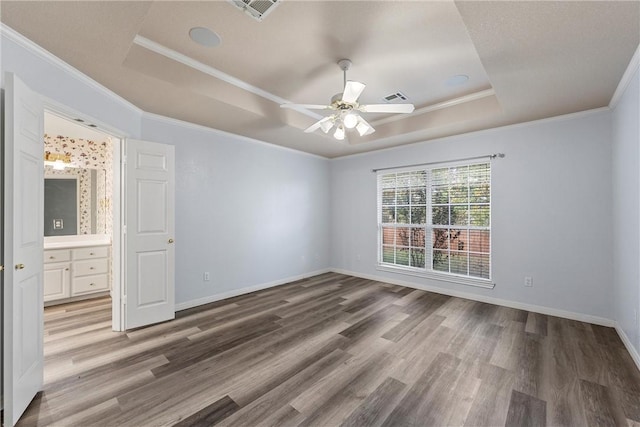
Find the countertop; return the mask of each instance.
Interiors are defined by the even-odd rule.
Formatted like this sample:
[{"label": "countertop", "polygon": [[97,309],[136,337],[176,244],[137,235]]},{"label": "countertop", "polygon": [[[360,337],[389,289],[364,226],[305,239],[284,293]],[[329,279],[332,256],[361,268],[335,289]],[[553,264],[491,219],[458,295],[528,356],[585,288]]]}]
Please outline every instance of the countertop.
[{"label": "countertop", "polygon": [[74,248],[94,246],[106,246],[111,244],[111,236],[107,235],[74,235],[72,236],[52,236],[44,237],[44,249],[57,249]]}]

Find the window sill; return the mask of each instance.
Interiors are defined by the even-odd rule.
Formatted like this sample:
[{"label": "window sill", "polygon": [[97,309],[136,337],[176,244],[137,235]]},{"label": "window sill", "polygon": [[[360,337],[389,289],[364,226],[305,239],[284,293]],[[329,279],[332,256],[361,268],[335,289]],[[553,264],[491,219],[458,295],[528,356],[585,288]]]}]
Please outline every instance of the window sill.
[{"label": "window sill", "polygon": [[384,265],[378,265],[376,270],[418,277],[464,285],[478,287],[488,289],[492,289],[495,287],[495,283],[488,279],[484,279],[474,278],[434,272],[418,271]]}]

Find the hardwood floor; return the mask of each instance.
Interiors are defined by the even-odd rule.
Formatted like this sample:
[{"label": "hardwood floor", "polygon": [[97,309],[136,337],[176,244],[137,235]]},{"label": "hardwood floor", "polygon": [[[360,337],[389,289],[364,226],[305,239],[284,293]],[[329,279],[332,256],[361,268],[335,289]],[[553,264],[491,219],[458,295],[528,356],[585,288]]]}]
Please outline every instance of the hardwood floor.
[{"label": "hardwood floor", "polygon": [[640,375],[614,329],[331,273],[180,312],[176,320],[126,333],[115,333],[110,330],[110,300],[103,299],[50,307],[45,310],[45,389],[30,406],[18,425],[131,426],[177,425],[182,426],[401,426],[468,425],[487,426],[640,425]]}]

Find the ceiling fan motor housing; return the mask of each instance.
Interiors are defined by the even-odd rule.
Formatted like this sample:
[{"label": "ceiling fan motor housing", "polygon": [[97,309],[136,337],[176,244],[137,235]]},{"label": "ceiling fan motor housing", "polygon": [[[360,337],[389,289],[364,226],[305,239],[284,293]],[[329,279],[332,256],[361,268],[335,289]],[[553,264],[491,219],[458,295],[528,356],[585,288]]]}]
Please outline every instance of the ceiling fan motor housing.
[{"label": "ceiling fan motor housing", "polygon": [[343,98],[343,93],[339,93],[334,95],[331,99],[331,106],[338,110],[350,110],[354,109],[357,105],[355,103],[351,103],[345,102],[341,99]]}]

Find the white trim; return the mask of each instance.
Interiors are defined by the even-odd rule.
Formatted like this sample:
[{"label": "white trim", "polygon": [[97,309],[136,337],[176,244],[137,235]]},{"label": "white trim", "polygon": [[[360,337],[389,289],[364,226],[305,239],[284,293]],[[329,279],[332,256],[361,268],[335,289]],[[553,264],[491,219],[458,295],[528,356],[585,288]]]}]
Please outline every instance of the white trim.
[{"label": "white trim", "polygon": [[631,81],[633,76],[640,67],[640,44],[636,50],[629,63],[611,99],[609,104],[609,108],[614,109],[619,102]]},{"label": "white trim", "polygon": [[[167,124],[179,126],[194,130],[208,132],[224,137],[233,138],[246,142],[262,145],[281,150],[325,160],[331,160],[331,159],[323,156],[271,143],[245,136],[236,134],[213,128],[177,119],[156,114],[155,113],[143,112],[142,116],[149,119],[167,123]],[[145,132],[142,125],[141,133]]]},{"label": "white trim", "polygon": [[250,293],[269,288],[281,285],[326,273],[333,271],[332,269],[327,268],[325,269],[317,270],[299,275],[264,283],[232,290],[185,302],[179,303],[175,305],[175,312],[180,311],[233,297]]},{"label": "white trim", "polygon": [[517,123],[501,126],[473,131],[432,139],[427,139],[407,144],[403,144],[380,149],[331,158],[331,160],[339,160],[352,158],[381,153],[415,146],[426,143],[446,142],[450,142],[485,134],[489,134],[493,132],[521,128],[540,124],[571,120],[591,116],[612,110],[607,106],[563,115],[550,117],[526,122]]},{"label": "white trim", "polygon": [[[91,87],[144,117],[193,129],[209,131],[219,135],[238,138],[245,141],[266,145],[288,151],[323,159],[329,158],[322,156],[291,148],[278,145],[209,127],[188,122],[144,111],[86,75],[3,23],[0,23],[0,35],[12,41],[77,79]],[[112,127],[102,122],[75,111],[69,107],[54,100],[43,96],[45,108],[55,111],[59,115],[70,119],[78,117],[85,118],[98,125],[98,131],[114,134],[123,139],[133,137],[132,135]],[[291,102],[284,99],[275,97],[285,103]],[[323,116],[312,113],[314,118]],[[249,90],[247,87],[237,86],[244,89]],[[140,126],[140,134],[142,134],[142,126]],[[232,76],[227,76],[232,80]]]},{"label": "white trim", "polygon": [[43,99],[45,111],[72,122],[74,118],[80,118],[98,125],[99,127],[91,130],[99,132],[112,139],[113,145],[113,180],[112,209],[113,219],[111,241],[111,257],[112,269],[110,294],[112,299],[112,331],[124,331],[124,311],[121,304],[125,301],[123,287],[124,282],[121,274],[124,274],[124,261],[120,254],[124,253],[120,244],[122,228],[120,208],[122,204],[124,176],[121,167],[121,152],[124,144],[129,135],[125,132],[104,124],[90,116],[75,110],[63,104],[41,95]]},{"label": "white trim", "polygon": [[[71,122],[75,125],[83,127],[93,132],[102,134],[108,137],[121,138],[126,138],[131,136],[130,134],[105,123],[86,114],[57,101],[43,95],[41,95],[46,112],[50,114]],[[86,125],[87,122],[95,124],[96,128],[90,127]],[[85,123],[75,122],[77,118],[83,119]],[[142,116],[142,111],[139,112]]]},{"label": "white trim", "polygon": [[124,182],[124,175],[121,162],[123,146],[127,138],[115,138],[112,145],[113,151],[112,172],[112,216],[113,220],[112,225],[111,248],[112,275],[111,280],[112,314],[112,330],[119,332],[124,331],[124,316],[123,299],[124,294],[123,289],[125,266],[123,255],[122,238],[122,212],[123,202],[125,194],[123,190]]},{"label": "white trim", "polygon": [[0,35],[15,43],[36,55],[50,64],[55,66],[75,78],[106,96],[128,108],[138,113],[142,113],[141,109],[91,78],[82,72],[43,48],[5,24],[0,22]]},{"label": "white trim", "polygon": [[446,282],[470,286],[488,289],[494,289],[495,285],[491,280],[468,277],[453,274],[439,273],[435,271],[425,270],[421,271],[417,270],[411,270],[408,268],[396,267],[389,265],[377,265],[376,270],[397,274],[401,274],[416,277],[424,278]]},{"label": "white trim", "polygon": [[640,370],[640,355],[637,350],[632,344],[630,340],[618,322],[615,322],[615,329],[620,337],[625,346],[635,363],[637,368]]},{"label": "white trim", "polygon": [[410,117],[427,113],[447,108],[495,95],[494,89],[487,89],[456,98],[419,108],[415,110],[410,115],[402,114],[395,115],[374,121],[370,123],[375,126],[409,118]]},{"label": "white trim", "polygon": [[[287,100],[221,71],[211,66],[198,61],[192,58],[158,43],[137,34],[132,42],[137,45],[196,70],[206,74],[261,97],[273,102],[281,105],[291,103],[291,101]],[[295,110],[317,120],[325,117],[318,114],[302,108],[299,108]]]},{"label": "white trim", "polygon": [[601,317],[551,308],[543,306],[534,305],[469,293],[452,290],[439,287],[418,284],[414,283],[381,276],[359,273],[341,269],[332,268],[331,271],[336,273],[348,275],[376,281],[389,283],[416,289],[482,302],[512,308],[579,321],[610,327],[616,325],[613,320]]}]

